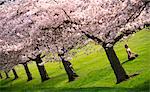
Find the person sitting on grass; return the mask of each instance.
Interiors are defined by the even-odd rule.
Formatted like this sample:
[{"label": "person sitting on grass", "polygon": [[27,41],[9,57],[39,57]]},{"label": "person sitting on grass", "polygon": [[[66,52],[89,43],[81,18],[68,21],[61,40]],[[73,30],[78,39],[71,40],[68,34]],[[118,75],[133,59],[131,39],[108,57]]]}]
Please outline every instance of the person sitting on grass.
[{"label": "person sitting on grass", "polygon": [[132,60],[136,58],[137,56],[138,58],[138,54],[132,52],[130,48],[129,48],[127,44],[125,44],[126,51],[128,56],[128,60]]}]

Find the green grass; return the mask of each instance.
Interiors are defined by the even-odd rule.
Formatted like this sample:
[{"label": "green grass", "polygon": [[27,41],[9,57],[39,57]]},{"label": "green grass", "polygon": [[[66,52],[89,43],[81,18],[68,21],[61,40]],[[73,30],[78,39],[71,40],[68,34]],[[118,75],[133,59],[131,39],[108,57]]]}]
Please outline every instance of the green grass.
[{"label": "green grass", "polygon": [[[126,52],[124,48],[124,44],[127,43],[131,49],[135,52],[139,54],[139,57],[136,59],[123,64],[123,66],[128,74],[131,75],[136,73],[140,74],[130,79],[119,84],[115,84],[116,80],[113,71],[110,66],[109,62],[102,47],[93,43],[92,43],[81,49],[79,53],[77,53],[76,58],[75,56],[71,62],[72,62],[75,69],[77,73],[80,77],[76,80],[72,82],[69,83],[66,75],[65,70],[60,68],[60,63],[56,62],[50,62],[46,64],[45,65],[47,71],[50,78],[49,80],[42,83],[41,84],[40,76],[34,61],[27,65],[29,65],[29,67],[34,79],[32,81],[26,82],[27,78],[25,74],[25,72],[22,65],[19,65],[15,67],[16,70],[19,76],[19,79],[13,81],[13,75],[11,71],[9,74],[11,78],[6,80],[4,79],[0,80],[0,92],[150,92],[150,48],[149,50],[150,44],[150,31],[144,31],[144,30],[137,33],[129,39],[128,38],[128,42],[126,41],[118,42],[115,46],[115,50],[121,62],[122,63],[127,60],[127,56]],[[87,52],[87,48],[88,50],[91,54],[86,55],[84,52]],[[63,67],[62,64],[61,67]]]}]

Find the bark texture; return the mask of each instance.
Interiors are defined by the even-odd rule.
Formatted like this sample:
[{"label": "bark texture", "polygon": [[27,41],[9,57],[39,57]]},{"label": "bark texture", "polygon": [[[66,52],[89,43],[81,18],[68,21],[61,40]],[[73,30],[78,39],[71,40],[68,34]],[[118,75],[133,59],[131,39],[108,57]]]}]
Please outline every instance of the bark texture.
[{"label": "bark texture", "polygon": [[40,56],[41,55],[38,55],[35,60],[36,62],[37,67],[41,77],[42,82],[48,80],[49,78],[45,68],[44,65],[40,66],[39,64],[43,62]]},{"label": "bark texture", "polygon": [[120,63],[120,62],[113,48],[114,47],[104,47],[105,51],[109,61],[114,72],[117,80],[117,83],[119,83],[129,78],[124,69]]},{"label": "bark texture", "polygon": [[6,79],[10,78],[7,72],[5,72],[6,78]]},{"label": "bark texture", "polygon": [[33,79],[32,76],[32,75],[29,70],[27,63],[24,63],[23,65],[26,72],[26,74],[28,78],[27,82],[28,81],[29,81]]},{"label": "bark texture", "polygon": [[14,76],[15,77],[14,80],[19,78],[15,69],[12,69]]}]

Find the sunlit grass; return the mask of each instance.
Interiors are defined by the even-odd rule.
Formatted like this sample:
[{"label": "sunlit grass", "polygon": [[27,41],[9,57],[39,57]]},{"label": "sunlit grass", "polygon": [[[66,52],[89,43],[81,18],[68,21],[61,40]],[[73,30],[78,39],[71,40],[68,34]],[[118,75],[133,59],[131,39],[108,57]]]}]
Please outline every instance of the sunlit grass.
[{"label": "sunlit grass", "polygon": [[[63,68],[62,64],[61,64],[57,62],[49,62],[45,64],[46,69],[50,78],[49,80],[42,83],[41,82],[40,76],[34,61],[29,64],[29,68],[32,74],[34,79],[31,81],[27,82],[27,78],[25,74],[25,72],[22,65],[19,65],[15,67],[16,70],[19,76],[19,79],[13,81],[13,75],[11,71],[9,74],[11,78],[6,80],[4,79],[0,80],[0,92],[56,92],[54,91],[62,92],[60,91],[67,92],[83,92],[81,91],[88,92],[93,92],[97,91],[102,92],[134,92],[132,91],[138,92],[140,91],[149,92],[150,90],[150,48],[149,50],[150,44],[150,31],[140,31],[133,36],[128,39],[128,41],[124,41],[120,42],[115,45],[115,50],[121,62],[122,63],[127,60],[127,56],[126,52],[124,48],[124,43],[128,43],[129,47],[135,52],[139,54],[138,58],[132,61],[123,64],[123,66],[128,74],[131,75],[136,73],[140,74],[130,79],[119,84],[115,84],[116,80],[113,72],[111,68],[108,60],[106,56],[104,51],[100,45],[96,45],[93,43],[83,48],[78,52],[76,58],[75,56],[71,62],[72,62],[75,69],[77,73],[80,77],[76,80],[72,82],[68,83],[67,75],[66,74],[64,69],[61,68]],[[89,49],[93,52],[92,53],[87,55],[83,53],[88,49]]]}]

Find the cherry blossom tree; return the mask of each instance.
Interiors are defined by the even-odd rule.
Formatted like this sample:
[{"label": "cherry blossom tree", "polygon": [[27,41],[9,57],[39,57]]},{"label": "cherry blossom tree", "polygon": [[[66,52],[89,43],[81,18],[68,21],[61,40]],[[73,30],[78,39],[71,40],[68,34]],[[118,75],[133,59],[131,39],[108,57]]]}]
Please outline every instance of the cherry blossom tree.
[{"label": "cherry blossom tree", "polygon": [[[2,58],[1,62],[4,62],[2,68],[4,70],[9,69],[7,70],[11,70],[12,66],[14,66],[20,63],[24,63],[28,61],[28,59],[27,59],[23,61],[22,62],[22,58],[21,58],[24,54],[28,56],[32,56],[29,58],[33,60],[37,55],[38,56],[37,52],[35,49],[36,44],[33,44],[34,41],[33,40],[35,36],[32,36],[38,34],[38,31],[36,30],[36,26],[32,26],[33,21],[28,16],[28,14],[24,14],[28,12],[25,8],[25,11],[20,9],[26,6],[26,4],[30,4],[30,2],[24,3],[26,2],[17,2],[12,4],[8,5],[2,7],[1,12],[2,15],[1,16],[1,52],[4,52],[1,54],[3,58]],[[41,76],[43,82],[45,79],[48,79],[48,77],[45,69],[44,66],[38,66],[38,63],[37,66],[41,75],[42,74]],[[8,8],[4,10],[2,9],[6,7],[8,7]],[[32,8],[32,4],[31,7],[26,8],[28,9]],[[8,54],[6,55],[2,54],[4,53]],[[43,75],[47,76],[43,78]],[[21,5],[24,5],[20,7],[19,6]],[[43,74],[42,71],[45,71]],[[11,9],[13,8],[14,10]],[[6,15],[9,14],[8,16]],[[18,5],[19,3],[20,5]],[[27,69],[26,67],[25,69]],[[10,53],[11,52],[13,53]],[[35,54],[36,52],[36,55]],[[40,60],[41,62],[41,59]]]},{"label": "cherry blossom tree", "polygon": [[[142,29],[145,25],[149,25],[150,21],[149,17],[150,13],[150,2],[147,0],[96,0],[90,0],[86,1],[82,0],[64,0],[58,1],[60,0],[55,0],[55,1],[58,5],[60,12],[56,14],[56,24],[51,25],[50,23],[48,27],[45,28],[52,28],[54,29],[59,28],[63,26],[63,31],[66,31],[71,30],[71,32],[75,31],[77,35],[78,34],[82,33],[85,35],[89,38],[98,43],[105,49],[106,53],[106,54],[117,79],[117,83],[121,83],[120,82],[129,78],[121,64],[113,48],[113,47],[118,41],[124,37],[134,33],[138,29]],[[64,15],[62,19],[62,14]],[[57,10],[57,8],[54,9]],[[63,13],[61,13],[62,10]],[[67,24],[66,25],[66,26],[63,25]]]},{"label": "cherry blossom tree", "polygon": [[28,62],[30,62],[30,61],[26,56],[22,55],[22,57],[19,63],[20,64],[22,64],[25,70],[26,74],[28,78],[27,81],[31,81],[33,78],[28,66]]},{"label": "cherry blossom tree", "polygon": [[[41,51],[44,51],[53,53],[52,58],[56,57],[60,53],[61,49],[65,48],[66,50],[70,50],[78,46],[83,46],[87,39],[85,37],[89,38],[101,45],[105,50],[109,61],[117,79],[117,83],[118,83],[129,78],[124,69],[121,65],[119,60],[113,48],[118,41],[124,37],[134,33],[137,29],[141,29],[146,25],[150,24],[149,14],[150,16],[150,4],[149,0],[85,0],[29,0],[25,0],[22,2],[18,2],[7,5],[2,5],[0,9],[0,44],[1,48],[0,51],[7,51],[11,49],[18,51],[24,52],[25,56],[30,57],[37,57]],[[67,52],[64,56],[69,57]],[[8,61],[11,62],[18,62],[16,61]],[[37,65],[39,65],[40,61]]]},{"label": "cherry blossom tree", "polygon": [[[71,37],[76,34],[77,36],[77,34],[81,35],[81,33],[101,45],[105,49],[106,53],[106,54],[117,79],[117,83],[121,83],[120,82],[129,78],[121,64],[113,48],[116,43],[121,39],[137,31],[137,29],[142,29],[145,25],[149,25],[150,23],[149,14],[150,16],[150,2],[147,0],[95,0],[90,0],[86,1],[82,0],[55,0],[56,4],[52,6],[56,8],[53,8],[49,7],[48,9],[52,11],[50,14],[48,14],[50,20],[51,21],[47,22],[47,25],[43,25],[42,28],[44,30],[48,30],[53,31],[59,35],[57,29],[62,31],[60,33],[71,32]],[[66,43],[67,42],[72,41],[74,46],[76,42],[75,40],[67,39]],[[57,45],[59,46],[63,45],[63,41],[59,41],[56,37],[56,40],[62,45]],[[83,40],[78,40],[78,42],[82,41]],[[66,35],[65,38],[69,38]],[[81,36],[76,37],[77,38]]]}]

